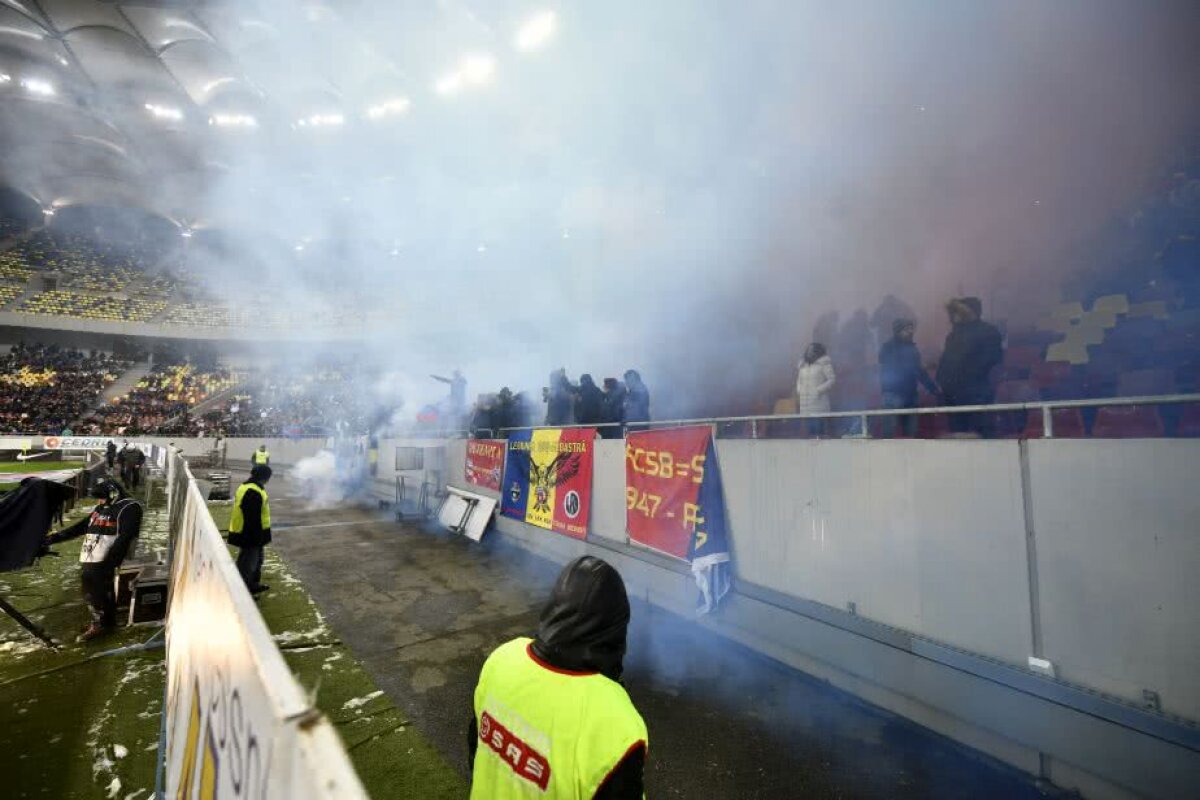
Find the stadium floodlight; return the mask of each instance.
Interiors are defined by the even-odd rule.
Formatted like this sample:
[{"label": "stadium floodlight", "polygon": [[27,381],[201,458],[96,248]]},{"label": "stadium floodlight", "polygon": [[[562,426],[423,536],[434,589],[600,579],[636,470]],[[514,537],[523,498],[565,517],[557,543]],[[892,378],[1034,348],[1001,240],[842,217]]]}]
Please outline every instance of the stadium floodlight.
[{"label": "stadium floodlight", "polygon": [[16,36],[41,41],[46,37],[41,33],[11,26],[0,26],[0,33],[9,36]]},{"label": "stadium floodlight", "polygon": [[455,71],[444,76],[435,83],[435,91],[442,95],[452,95],[468,85],[477,86],[488,83],[494,75],[496,67],[495,59],[491,56],[486,54],[478,54],[465,57]]},{"label": "stadium floodlight", "polygon": [[257,127],[258,123],[255,117],[243,114],[233,114],[219,113],[209,117],[209,124],[224,127],[233,127],[252,128]]},{"label": "stadium floodlight", "polygon": [[55,209],[52,207],[47,207],[43,209],[43,215],[47,218],[53,217],[55,214]]},{"label": "stadium floodlight", "polygon": [[438,94],[445,95],[452,95],[461,89],[463,84],[462,76],[457,71],[455,73],[441,77],[435,85],[435,90]]},{"label": "stadium floodlight", "polygon": [[147,103],[144,107],[154,118],[175,121],[181,121],[184,115],[181,109],[163,106]]},{"label": "stadium floodlight", "polygon": [[407,111],[411,104],[408,98],[402,97],[398,97],[385,100],[381,102],[371,106],[366,109],[366,117],[371,120],[378,120],[390,116],[401,114]]},{"label": "stadium floodlight", "polygon": [[557,15],[552,11],[547,10],[532,17],[519,28],[515,41],[515,46],[519,51],[529,52],[540,48],[553,36],[557,27]]},{"label": "stadium floodlight", "polygon": [[337,113],[331,113],[329,114],[313,114],[296,122],[299,127],[336,127],[344,124],[345,118],[343,114]]},{"label": "stadium floodlight", "polygon": [[181,236],[186,239],[190,239],[193,235],[193,231],[190,229],[185,229],[181,232]]},{"label": "stadium floodlight", "polygon": [[42,96],[54,96],[56,91],[53,85],[47,81],[39,79],[27,78],[21,81],[22,87],[32,94]]},{"label": "stadium floodlight", "polygon": [[4,73],[0,73],[0,84],[3,84],[11,82],[12,78],[10,74]]},{"label": "stadium floodlight", "polygon": [[461,69],[461,74],[464,80],[473,85],[481,85],[491,80],[495,71],[495,60],[489,55],[473,55],[464,59]]}]

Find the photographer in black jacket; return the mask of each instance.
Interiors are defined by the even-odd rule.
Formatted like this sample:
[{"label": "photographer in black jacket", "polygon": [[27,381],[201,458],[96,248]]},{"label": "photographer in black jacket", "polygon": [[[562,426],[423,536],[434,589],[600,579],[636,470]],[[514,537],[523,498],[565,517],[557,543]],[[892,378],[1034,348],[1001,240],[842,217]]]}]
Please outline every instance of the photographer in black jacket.
[{"label": "photographer in black jacket", "polygon": [[118,568],[132,550],[139,534],[143,513],[141,504],[127,496],[118,483],[103,478],[93,486],[90,494],[101,501],[90,514],[57,533],[46,538],[47,545],[85,536],[80,553],[82,593],[91,610],[92,622],[77,640],[85,642],[110,633],[116,627],[116,599],[114,591],[114,577]]}]

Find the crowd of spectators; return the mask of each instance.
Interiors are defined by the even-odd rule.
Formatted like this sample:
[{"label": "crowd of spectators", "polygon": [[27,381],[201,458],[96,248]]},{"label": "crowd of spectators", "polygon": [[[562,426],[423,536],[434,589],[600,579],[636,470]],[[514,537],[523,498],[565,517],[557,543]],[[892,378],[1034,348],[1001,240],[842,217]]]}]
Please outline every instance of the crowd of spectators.
[{"label": "crowd of spectators", "polygon": [[238,381],[238,376],[226,368],[214,366],[203,367],[192,364],[158,365],[126,395],[99,409],[83,423],[84,432],[124,435],[160,433],[165,434],[190,434],[197,430],[196,421],[189,412],[191,408],[217,394],[233,387]]},{"label": "crowd of spectators", "polygon": [[61,435],[96,404],[102,391],[130,366],[130,362],[99,351],[83,352],[75,349],[20,343],[0,357],[0,432]]},{"label": "crowd of spectators", "polygon": [[365,434],[369,426],[370,409],[366,408],[358,385],[350,381],[347,371],[334,366],[324,366],[315,369],[279,370],[257,375],[241,384],[234,395],[218,409],[209,412],[200,419],[192,421],[189,433],[243,436],[331,435],[337,433]]},{"label": "crowd of spectators", "polygon": [[563,367],[550,373],[548,385],[542,389],[542,402],[545,406],[545,414],[540,414],[525,392],[513,393],[509,387],[503,387],[498,393],[480,395],[470,413],[468,428],[474,435],[499,435],[503,429],[537,425],[556,426],[578,425],[599,427],[600,435],[606,438],[620,438],[625,430],[650,420],[650,393],[637,370],[626,370],[622,381],[612,377],[604,378],[602,387],[597,386],[592,374],[582,374],[577,384],[571,382]]},{"label": "crowd of spectators", "polygon": [[11,216],[7,213],[0,213],[0,241],[19,235],[28,229],[28,225],[25,221]]},{"label": "crowd of spectators", "polygon": [[[920,403],[919,389],[923,386],[933,402],[946,407],[987,405],[996,401],[992,373],[1003,361],[1003,335],[998,328],[982,319],[983,305],[978,297],[964,297],[951,299],[946,306],[951,326],[936,368],[936,381],[929,375],[914,339],[916,321],[909,316],[888,315],[887,311],[876,311],[876,326],[890,328],[892,335],[879,346],[874,368],[865,363],[865,346],[855,334],[853,346],[847,347],[843,335],[841,349],[855,375],[873,375],[878,387],[857,387],[841,394],[848,411],[864,408],[916,409]],[[798,363],[794,394],[794,412],[804,415],[821,415],[840,410],[833,400],[839,381],[837,368],[824,342],[811,342]],[[802,426],[809,436],[862,434],[860,418],[851,418],[849,422],[827,417],[813,416]],[[993,415],[966,412],[948,415],[949,431],[991,437]],[[892,437],[898,431],[909,437],[917,435],[916,415],[901,414],[883,420],[881,435]],[[897,314],[905,313],[907,308],[886,303]],[[868,391],[869,400],[859,396]]]}]

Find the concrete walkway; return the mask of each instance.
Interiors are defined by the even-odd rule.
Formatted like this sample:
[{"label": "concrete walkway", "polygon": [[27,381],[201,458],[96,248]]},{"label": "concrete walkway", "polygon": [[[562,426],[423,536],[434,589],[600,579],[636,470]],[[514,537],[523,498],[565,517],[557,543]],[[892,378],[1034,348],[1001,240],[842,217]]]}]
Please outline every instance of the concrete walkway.
[{"label": "concrete walkway", "polygon": [[[703,630],[680,617],[637,603],[633,609],[625,683],[650,730],[647,797],[728,798],[1033,798],[1059,795],[1027,776]],[[516,635],[530,635],[559,567],[490,535],[479,545],[447,534],[398,524],[384,515],[360,509],[305,511],[283,485],[272,485],[275,545],[339,634],[391,698],[446,757],[465,772],[466,730],[476,676],[487,653]]]}]

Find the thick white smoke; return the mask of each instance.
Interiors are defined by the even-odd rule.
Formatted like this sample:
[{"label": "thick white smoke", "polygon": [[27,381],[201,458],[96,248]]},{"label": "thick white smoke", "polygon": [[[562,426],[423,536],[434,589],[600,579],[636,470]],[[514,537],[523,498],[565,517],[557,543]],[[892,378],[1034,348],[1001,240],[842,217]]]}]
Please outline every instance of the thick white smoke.
[{"label": "thick white smoke", "polygon": [[299,495],[305,501],[305,510],[318,510],[338,507],[350,498],[354,490],[354,486],[340,469],[335,454],[329,450],[323,450],[316,454],[302,459],[293,466],[289,473],[289,478],[298,489]]},{"label": "thick white smoke", "polygon": [[[532,2],[296,4],[290,0],[228,0],[188,8],[232,56],[228,96],[216,85],[208,110],[255,114],[255,129],[211,127],[193,141],[206,165],[195,192],[168,198],[197,232],[187,245],[208,282],[229,300],[259,299],[314,321],[350,316],[363,396],[370,395],[378,370],[403,376],[407,414],[443,393],[426,375],[460,368],[470,381],[469,397],[507,385],[537,393],[552,368],[604,378],[638,367],[649,382],[658,415],[711,410],[794,361],[822,315],[836,310],[843,320],[893,294],[917,312],[924,343],[940,338],[943,300],[959,292],[984,297],[987,316],[1015,317],[1028,306],[1049,301],[1062,277],[1089,264],[1087,246],[1113,217],[1134,207],[1157,171],[1199,123],[1200,6],[1190,0],[1083,3],[995,0],[966,3],[678,2],[555,3],[557,33],[531,53],[513,44],[522,22],[548,6]],[[491,58],[487,78],[446,92],[446,77],[471,58]],[[308,357],[313,346],[262,342],[271,359]],[[222,249],[205,243],[219,229]]]}]

